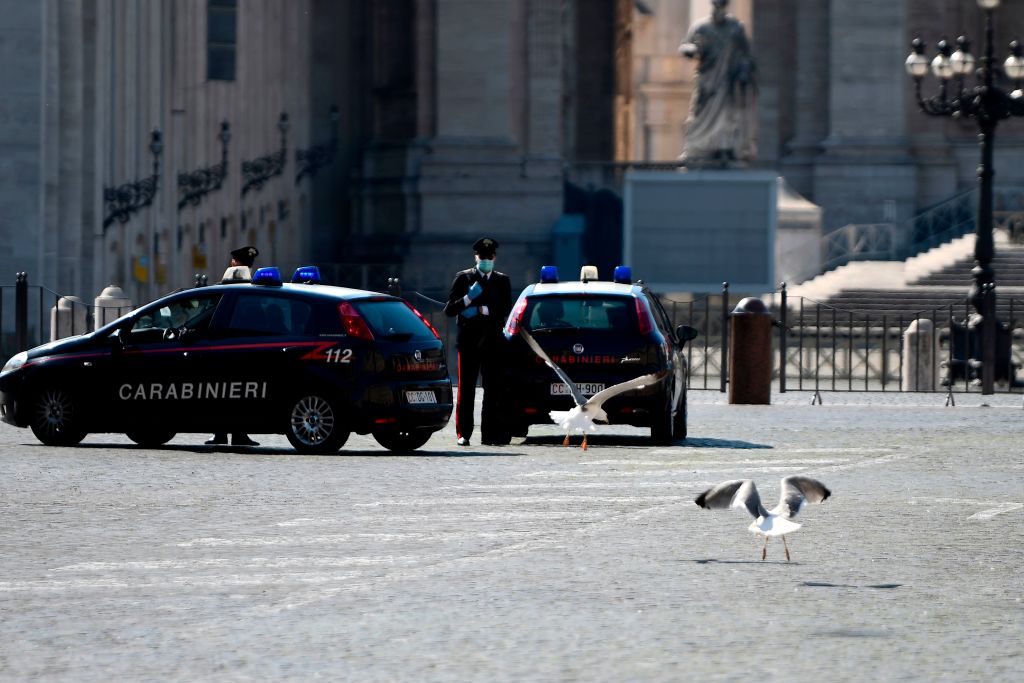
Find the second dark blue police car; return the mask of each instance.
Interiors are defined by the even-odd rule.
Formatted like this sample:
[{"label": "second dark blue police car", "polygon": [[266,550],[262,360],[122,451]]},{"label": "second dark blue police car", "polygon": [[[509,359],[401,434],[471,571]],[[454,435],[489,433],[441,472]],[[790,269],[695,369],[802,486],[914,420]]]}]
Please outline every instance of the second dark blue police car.
[{"label": "second dark blue police car", "polygon": [[381,445],[392,450],[415,450],[446,425],[452,410],[452,390],[441,337],[418,311],[402,299],[380,293],[317,284],[320,275],[312,268],[301,269],[285,284],[276,268],[262,268],[253,273],[251,281],[194,288],[169,294],[89,334],[56,341],[14,355],[0,373],[0,418],[11,425],[30,428],[42,443],[55,446],[77,445],[88,433],[121,432],[143,446],[166,444],[176,433],[237,431],[284,434],[296,450],[303,453],[337,453],[352,432],[372,434]]},{"label": "second dark blue police car", "polygon": [[592,396],[606,388],[645,375],[657,375],[659,379],[651,384],[612,398],[602,405],[611,423],[650,428],[653,441],[663,445],[687,436],[687,364],[684,345],[698,335],[697,329],[687,326],[674,327],[657,297],[642,283],[632,283],[632,271],[623,265],[615,269],[612,281],[600,281],[595,267],[585,266],[578,281],[559,281],[557,270],[550,265],[542,268],[540,282],[526,286],[516,302],[505,326],[505,335],[509,340],[506,371],[503,377],[502,417],[508,436],[525,436],[531,424],[551,424],[550,411],[564,411],[575,405],[569,389],[517,333],[524,326],[550,359],[564,371],[584,396]]}]

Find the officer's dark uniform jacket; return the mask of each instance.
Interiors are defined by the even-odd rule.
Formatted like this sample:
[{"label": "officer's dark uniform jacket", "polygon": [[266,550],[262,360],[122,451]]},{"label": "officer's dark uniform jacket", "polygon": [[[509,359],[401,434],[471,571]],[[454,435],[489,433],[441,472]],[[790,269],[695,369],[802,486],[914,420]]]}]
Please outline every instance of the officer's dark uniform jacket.
[{"label": "officer's dark uniform jacket", "polygon": [[[474,427],[472,390],[463,395],[463,379],[467,389],[474,388],[478,374],[482,375],[484,394],[482,410],[482,436],[484,442],[499,436],[491,426],[497,390],[488,391],[489,384],[497,378],[503,341],[502,328],[512,308],[511,281],[507,275],[495,271],[486,276],[475,267],[458,272],[452,284],[445,311],[449,317],[458,316],[457,344],[459,359],[459,388],[456,415],[456,429],[458,436],[470,438]],[[474,282],[479,282],[483,290],[467,307],[464,299]],[[483,316],[482,309],[486,305],[488,314]]]}]

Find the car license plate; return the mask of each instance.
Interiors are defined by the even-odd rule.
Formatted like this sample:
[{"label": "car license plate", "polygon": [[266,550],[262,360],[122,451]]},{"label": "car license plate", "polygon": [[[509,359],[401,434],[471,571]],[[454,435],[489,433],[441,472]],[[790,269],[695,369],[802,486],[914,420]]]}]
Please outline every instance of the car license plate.
[{"label": "car license plate", "polygon": [[[585,383],[577,383],[577,387],[584,396],[591,396],[605,389],[605,383],[583,382]],[[569,387],[563,383],[551,383],[551,395],[555,396],[564,395],[571,395]]]},{"label": "car license plate", "polygon": [[432,391],[406,391],[406,397],[409,404],[437,404],[435,393]]}]

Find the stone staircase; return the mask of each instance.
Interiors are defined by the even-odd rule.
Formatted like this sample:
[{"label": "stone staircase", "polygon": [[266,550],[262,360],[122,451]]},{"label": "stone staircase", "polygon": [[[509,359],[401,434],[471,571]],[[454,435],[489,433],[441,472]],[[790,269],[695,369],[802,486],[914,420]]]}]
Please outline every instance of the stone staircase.
[{"label": "stone staircase", "polygon": [[[951,314],[960,321],[974,311],[965,300],[972,281],[974,235],[968,235],[904,262],[854,262],[790,289],[788,293],[791,313],[803,303],[805,320],[821,314],[823,323],[831,323],[834,309],[837,323],[849,322],[851,314],[858,323],[866,321],[908,321],[922,317],[946,322]],[[1012,244],[1004,233],[996,232],[996,254],[992,265],[996,274],[998,319],[1006,321],[1024,319],[1024,246]]]}]

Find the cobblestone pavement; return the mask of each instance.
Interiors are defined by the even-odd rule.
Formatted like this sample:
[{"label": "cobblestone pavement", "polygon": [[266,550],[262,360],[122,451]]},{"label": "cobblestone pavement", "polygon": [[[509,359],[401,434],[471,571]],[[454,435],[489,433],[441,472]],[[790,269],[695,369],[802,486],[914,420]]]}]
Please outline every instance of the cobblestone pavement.
[{"label": "cobblestone pavement", "polygon": [[[281,437],[261,437],[261,448],[214,450],[201,444],[208,435],[183,435],[162,450],[137,450],[122,435],[91,435],[79,448],[55,450],[38,445],[29,431],[0,425],[0,680],[143,680],[551,681],[820,680],[1011,681],[1024,669],[1024,464],[1021,396],[958,396],[958,406],[946,408],[942,394],[823,394],[824,406],[811,405],[808,391],[775,395],[773,406],[728,406],[722,393],[692,392],[689,439],[670,447],[650,447],[642,430],[609,427],[593,439],[591,449],[562,448],[556,427],[536,428],[526,442],[506,447],[455,448],[451,426],[415,455],[390,455],[368,437],[352,437],[340,457],[298,457]],[[704,487],[730,478],[753,477],[767,500],[776,499],[779,478],[795,472],[819,477],[833,489],[833,498],[802,513],[803,529],[789,537],[794,561],[786,563],[779,541],[769,542],[766,562],[742,512],[700,510],[691,501]]]}]

